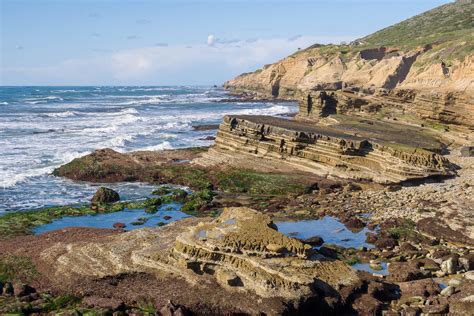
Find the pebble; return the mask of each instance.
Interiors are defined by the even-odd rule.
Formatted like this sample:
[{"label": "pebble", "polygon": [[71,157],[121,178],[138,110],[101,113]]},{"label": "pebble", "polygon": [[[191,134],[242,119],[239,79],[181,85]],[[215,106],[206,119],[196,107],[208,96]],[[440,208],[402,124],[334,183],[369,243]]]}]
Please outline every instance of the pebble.
[{"label": "pebble", "polygon": [[451,286],[448,286],[442,290],[440,294],[444,296],[448,296],[448,297],[455,293],[455,287]]}]

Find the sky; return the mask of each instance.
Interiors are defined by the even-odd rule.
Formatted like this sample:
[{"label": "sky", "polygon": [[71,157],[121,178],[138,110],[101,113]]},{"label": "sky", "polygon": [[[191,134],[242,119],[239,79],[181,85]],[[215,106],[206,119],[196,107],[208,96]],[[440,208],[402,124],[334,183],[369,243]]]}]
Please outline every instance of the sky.
[{"label": "sky", "polygon": [[0,24],[0,85],[219,85],[241,73],[255,70],[315,43],[333,43],[348,42],[450,1],[442,0],[222,0],[38,0],[0,0],[1,19]]}]

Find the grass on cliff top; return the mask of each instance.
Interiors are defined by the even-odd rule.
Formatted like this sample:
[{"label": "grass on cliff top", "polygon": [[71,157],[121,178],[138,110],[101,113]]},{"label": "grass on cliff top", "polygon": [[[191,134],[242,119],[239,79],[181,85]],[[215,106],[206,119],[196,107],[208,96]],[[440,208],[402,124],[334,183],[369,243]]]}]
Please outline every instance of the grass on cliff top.
[{"label": "grass on cliff top", "polygon": [[378,31],[365,37],[356,40],[357,45],[336,45],[332,44],[326,45],[316,44],[299,51],[292,55],[293,56],[303,53],[310,55],[335,55],[339,54],[341,58],[349,58],[355,55],[359,51],[372,48],[383,47],[396,47],[404,51],[410,50],[428,45],[434,46],[429,57],[423,62],[462,60],[467,56],[474,52],[474,24],[473,20],[474,10],[474,5],[471,0],[464,0],[446,4]]},{"label": "grass on cliff top", "polygon": [[365,45],[382,46],[406,46],[413,47],[450,41],[472,35],[474,24],[473,20],[474,6],[471,0],[463,0],[443,5],[378,31],[359,40]]}]

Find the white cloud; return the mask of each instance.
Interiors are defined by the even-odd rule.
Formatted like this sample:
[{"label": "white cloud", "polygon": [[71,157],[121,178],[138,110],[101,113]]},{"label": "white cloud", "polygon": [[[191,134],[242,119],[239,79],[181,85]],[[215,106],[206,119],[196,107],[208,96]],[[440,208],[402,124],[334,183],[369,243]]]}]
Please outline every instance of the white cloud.
[{"label": "white cloud", "polygon": [[209,34],[211,35],[208,35],[207,40],[207,44],[211,46],[215,43],[215,36],[213,34]]},{"label": "white cloud", "polygon": [[334,37],[300,36],[289,39],[285,38],[256,39],[249,40],[219,40],[210,34],[207,42],[202,44],[182,45],[154,46],[117,51],[97,51],[92,57],[77,59],[70,59],[48,67],[36,68],[2,68],[2,77],[9,80],[3,84],[41,84],[45,85],[104,84],[201,84],[219,84],[241,73],[257,69],[266,64],[274,62],[294,52],[299,48],[303,48],[316,43],[338,43],[343,40],[348,41],[352,40],[356,36]]}]

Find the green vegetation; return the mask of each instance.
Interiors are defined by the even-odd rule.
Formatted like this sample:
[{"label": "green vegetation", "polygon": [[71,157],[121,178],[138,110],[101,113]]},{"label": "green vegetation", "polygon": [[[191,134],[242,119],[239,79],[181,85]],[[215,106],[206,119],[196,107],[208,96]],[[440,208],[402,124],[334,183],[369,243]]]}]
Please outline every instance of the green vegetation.
[{"label": "green vegetation", "polygon": [[239,169],[233,169],[231,170],[219,172],[216,176],[217,182],[217,187],[224,192],[237,193],[246,193],[252,195],[286,195],[294,193],[302,193],[305,188],[305,184],[301,183],[301,177],[284,174],[278,174],[264,173],[251,170]]},{"label": "green vegetation", "polygon": [[330,56],[339,55],[341,59],[346,60],[352,58],[357,53],[363,50],[380,47],[395,47],[403,51],[407,51],[417,48],[431,46],[430,52],[417,59],[415,66],[419,67],[426,64],[437,63],[443,61],[449,67],[452,60],[462,60],[474,51],[474,24],[473,20],[474,8],[471,0],[461,0],[441,6],[381,30],[355,41],[356,45],[336,45],[332,44],[326,45],[316,44],[294,53],[292,57],[302,53],[314,56],[321,55]]},{"label": "green vegetation", "polygon": [[76,207],[72,206],[68,206],[54,207],[28,211],[22,212],[16,212],[8,213],[0,217],[0,239],[5,239],[17,236],[33,234],[34,227],[48,224],[57,219],[67,216],[72,216],[95,215],[105,213],[111,213],[121,211],[125,208],[132,209],[140,209],[152,206],[156,207],[157,204],[160,199],[154,198],[148,200],[133,202],[119,202],[111,204],[101,204],[96,207],[98,208],[93,209],[88,206],[80,206]]},{"label": "green vegetation", "polygon": [[473,32],[473,21],[474,7],[470,0],[466,0],[444,5],[411,18],[389,27],[383,29],[359,40],[365,45],[374,46],[390,46],[413,47],[423,46],[429,44],[439,44],[452,41],[455,39],[470,39],[472,44]]},{"label": "green vegetation", "polygon": [[131,225],[139,226],[145,224],[149,219],[145,217],[141,217],[136,220],[137,221],[131,222]]},{"label": "green vegetation", "polygon": [[29,257],[19,256],[9,256],[0,258],[0,282],[13,281],[19,281],[23,283],[29,283],[36,277],[38,273],[34,265]]},{"label": "green vegetation", "polygon": [[203,189],[192,194],[187,197],[185,202],[181,209],[185,213],[195,214],[196,212],[204,210],[206,206],[210,204],[215,194],[210,187]]},{"label": "green vegetation", "polygon": [[415,231],[416,226],[415,222],[409,219],[401,219],[397,224],[397,226],[395,227],[390,228],[387,230],[390,236],[395,239],[400,240],[411,240],[416,239],[419,237],[419,233]]}]

